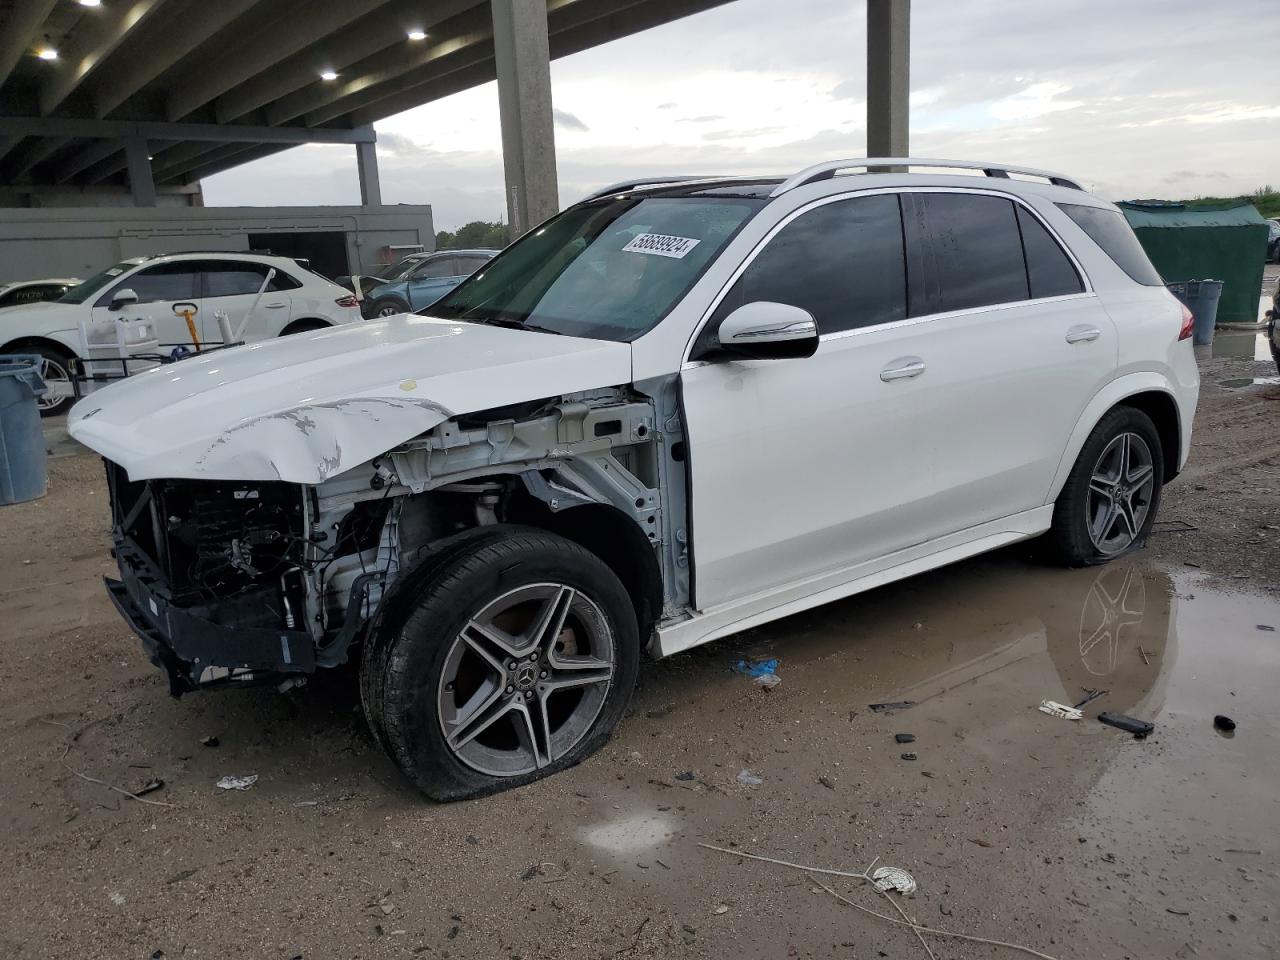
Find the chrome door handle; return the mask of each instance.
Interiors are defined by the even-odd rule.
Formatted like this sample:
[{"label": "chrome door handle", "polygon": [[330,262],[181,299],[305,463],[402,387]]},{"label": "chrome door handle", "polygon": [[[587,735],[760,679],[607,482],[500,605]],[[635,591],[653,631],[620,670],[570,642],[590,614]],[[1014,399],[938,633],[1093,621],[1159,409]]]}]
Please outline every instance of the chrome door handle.
[{"label": "chrome door handle", "polygon": [[283,308],[287,305],[283,303],[268,303],[263,305],[268,309],[279,309]]},{"label": "chrome door handle", "polygon": [[1101,330],[1097,328],[1082,325],[1070,328],[1066,333],[1065,338],[1067,342],[1072,344],[1082,342],[1089,342],[1097,340],[1101,335]]},{"label": "chrome door handle", "polygon": [[913,378],[918,376],[925,372],[925,363],[918,357],[904,357],[895,360],[880,372],[880,379],[885,382]]}]

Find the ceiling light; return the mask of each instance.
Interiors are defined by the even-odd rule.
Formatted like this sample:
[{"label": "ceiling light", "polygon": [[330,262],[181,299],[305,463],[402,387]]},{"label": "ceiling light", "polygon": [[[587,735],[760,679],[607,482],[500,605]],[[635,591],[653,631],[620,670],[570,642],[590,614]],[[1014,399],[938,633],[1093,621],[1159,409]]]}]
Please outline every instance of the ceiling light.
[{"label": "ceiling light", "polygon": [[338,73],[330,69],[327,69],[320,72],[320,78],[324,81],[335,81],[338,77]]},{"label": "ceiling light", "polygon": [[47,61],[53,61],[58,59],[58,52],[55,48],[49,47],[42,47],[36,52],[39,59]]},{"label": "ceiling light", "polygon": [[101,5],[102,0],[78,0],[78,2],[81,6],[88,7],[97,7]]},{"label": "ceiling light", "polygon": [[408,31],[407,36],[410,41],[420,41],[426,39],[427,35],[425,31],[418,29],[415,29]]}]

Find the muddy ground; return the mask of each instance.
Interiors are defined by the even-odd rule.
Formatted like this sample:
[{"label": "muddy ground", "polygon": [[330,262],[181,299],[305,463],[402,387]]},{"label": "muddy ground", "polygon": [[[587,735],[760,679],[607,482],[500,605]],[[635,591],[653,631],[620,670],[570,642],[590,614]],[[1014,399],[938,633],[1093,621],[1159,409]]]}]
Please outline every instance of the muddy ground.
[{"label": "muddy ground", "polygon": [[[55,459],[47,498],[0,512],[0,956],[7,958],[265,958],[926,957],[910,931],[842,905],[796,871],[700,848],[700,842],[827,868],[860,871],[876,860],[911,871],[920,889],[900,905],[925,925],[1026,945],[1054,958],[1268,958],[1280,952],[1280,697],[1280,499],[1280,386],[1269,363],[1209,357],[1189,469],[1168,489],[1161,528],[1147,549],[1101,570],[1065,571],[1042,565],[1027,547],[1009,549],[776,623],[643,669],[631,711],[610,746],[582,765],[551,780],[479,802],[435,807],[408,788],[366,733],[351,672],[329,674],[284,696],[262,689],[172,699],[105,597],[99,578],[109,571],[105,490],[98,461],[85,455]],[[779,656],[782,684],[767,691],[729,669],[740,656]],[[1108,689],[1076,723],[1037,712],[1042,698],[1076,703],[1087,689]],[[1017,955],[996,947],[929,937],[938,960]],[[1094,719],[1104,709],[1155,721],[1152,737],[1139,741]],[[852,901],[896,917],[890,904],[852,879],[825,878]],[[226,774],[260,777],[248,792],[220,792],[213,783]],[[87,777],[135,791],[154,778],[165,782],[141,804]],[[868,704],[906,699],[918,705],[890,715]],[[1215,713],[1238,721],[1232,738],[1214,731]]]}]

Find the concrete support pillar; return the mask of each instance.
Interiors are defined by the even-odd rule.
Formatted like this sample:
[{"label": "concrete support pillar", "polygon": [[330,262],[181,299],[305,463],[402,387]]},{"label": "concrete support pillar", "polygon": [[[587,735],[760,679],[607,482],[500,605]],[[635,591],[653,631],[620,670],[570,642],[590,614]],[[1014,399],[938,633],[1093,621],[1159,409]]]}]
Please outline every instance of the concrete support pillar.
[{"label": "concrete support pillar", "polygon": [[125,141],[128,180],[134,205],[141,207],[153,207],[157,205],[157,196],[147,141],[136,137],[131,137]]},{"label": "concrete support pillar", "polygon": [[376,143],[372,142],[356,144],[358,174],[361,202],[361,206],[382,206],[379,171],[376,153]]},{"label": "concrete support pillar", "polygon": [[491,0],[508,215],[512,240],[559,210],[549,58],[546,0]]},{"label": "concrete support pillar", "polygon": [[910,0],[867,0],[867,155],[871,157],[907,157],[909,153]]}]

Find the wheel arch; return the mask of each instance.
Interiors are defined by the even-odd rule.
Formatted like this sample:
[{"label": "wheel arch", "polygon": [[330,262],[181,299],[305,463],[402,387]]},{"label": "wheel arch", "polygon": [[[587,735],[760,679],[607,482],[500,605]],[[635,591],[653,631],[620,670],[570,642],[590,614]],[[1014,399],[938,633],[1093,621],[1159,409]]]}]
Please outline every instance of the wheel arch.
[{"label": "wheel arch", "polygon": [[42,335],[22,335],[0,345],[0,353],[20,352],[24,348],[50,348],[73,358],[78,358],[78,352],[73,346],[60,340],[56,336]]},{"label": "wheel arch", "polygon": [[1051,504],[1058,497],[1086,440],[1103,417],[1117,406],[1128,406],[1141,410],[1153,420],[1162,443],[1165,482],[1172,480],[1178,473],[1182,462],[1184,426],[1176,395],[1168,380],[1160,374],[1148,372],[1128,375],[1113,381],[1101,390],[1085,408],[1071,434],[1045,501]]},{"label": "wheel arch", "polygon": [[334,325],[329,321],[319,317],[302,317],[291,321],[279,332],[278,336],[284,336],[315,329],[332,327]]}]

